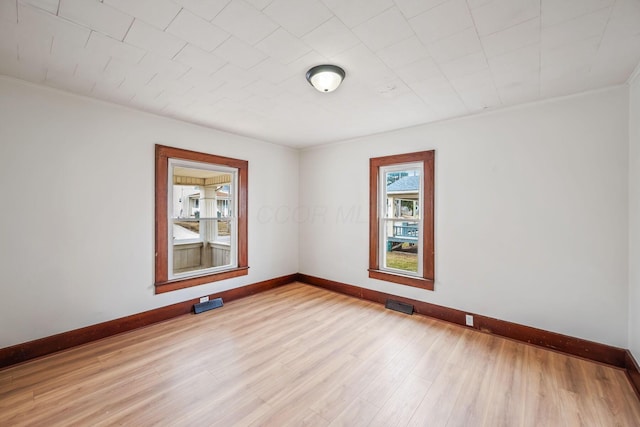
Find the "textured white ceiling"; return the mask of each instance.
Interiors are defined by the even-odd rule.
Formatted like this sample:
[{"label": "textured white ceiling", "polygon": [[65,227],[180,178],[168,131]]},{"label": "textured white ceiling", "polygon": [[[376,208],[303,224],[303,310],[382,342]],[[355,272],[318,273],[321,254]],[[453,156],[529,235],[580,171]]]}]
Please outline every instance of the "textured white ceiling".
[{"label": "textured white ceiling", "polygon": [[[175,118],[294,147],[330,142],[472,113],[484,110],[624,83],[640,61],[640,0],[102,0],[0,0],[0,73]],[[345,68],[348,77],[336,92],[325,94],[316,91],[305,81],[305,73],[311,66],[330,62]]]}]

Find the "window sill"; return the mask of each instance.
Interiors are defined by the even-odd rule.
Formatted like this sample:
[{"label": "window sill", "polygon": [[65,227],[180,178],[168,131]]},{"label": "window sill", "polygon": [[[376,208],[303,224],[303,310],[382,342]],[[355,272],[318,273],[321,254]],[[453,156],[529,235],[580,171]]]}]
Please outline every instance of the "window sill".
[{"label": "window sill", "polygon": [[159,282],[155,283],[155,293],[158,294],[186,288],[227,279],[241,276],[248,275],[249,267],[241,267],[216,273],[182,279],[178,279],[164,282]]},{"label": "window sill", "polygon": [[385,271],[369,269],[369,278],[381,280],[419,288],[434,291],[434,280],[428,279],[412,276],[408,276],[397,274],[390,273]]}]

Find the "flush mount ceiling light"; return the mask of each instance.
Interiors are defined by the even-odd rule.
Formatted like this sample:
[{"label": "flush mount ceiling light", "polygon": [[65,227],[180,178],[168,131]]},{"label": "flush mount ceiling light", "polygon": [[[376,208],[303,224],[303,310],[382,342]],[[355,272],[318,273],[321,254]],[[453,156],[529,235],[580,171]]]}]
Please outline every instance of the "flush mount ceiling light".
[{"label": "flush mount ceiling light", "polygon": [[319,65],[309,69],[306,74],[306,78],[310,84],[320,92],[332,92],[340,85],[345,76],[345,71],[340,67],[333,65]]}]

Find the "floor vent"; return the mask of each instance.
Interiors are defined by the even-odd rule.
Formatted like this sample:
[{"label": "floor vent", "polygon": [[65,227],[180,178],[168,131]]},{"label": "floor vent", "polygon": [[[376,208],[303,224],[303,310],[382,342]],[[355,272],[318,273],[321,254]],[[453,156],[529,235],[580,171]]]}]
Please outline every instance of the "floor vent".
[{"label": "floor vent", "polygon": [[205,302],[194,304],[194,310],[195,314],[197,314],[210,310],[224,306],[223,305],[223,303],[222,298],[216,298]]},{"label": "floor vent", "polygon": [[385,304],[385,308],[401,312],[407,314],[412,315],[414,311],[414,309],[413,305],[412,305],[398,301],[389,299],[387,299]]}]

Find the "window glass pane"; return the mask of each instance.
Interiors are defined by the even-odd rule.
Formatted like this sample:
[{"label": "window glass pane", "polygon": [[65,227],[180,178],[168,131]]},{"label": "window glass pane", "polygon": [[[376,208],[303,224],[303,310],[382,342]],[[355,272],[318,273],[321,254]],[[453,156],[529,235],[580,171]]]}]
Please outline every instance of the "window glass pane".
[{"label": "window glass pane", "polygon": [[174,241],[189,240],[198,240],[200,237],[200,221],[196,219],[175,219],[173,223],[173,235]]},{"label": "window glass pane", "polygon": [[215,170],[179,165],[172,167],[172,204],[170,209],[171,223],[172,262],[170,263],[173,275],[234,266],[237,256],[234,252],[235,240],[233,222],[234,192],[233,194],[235,174],[224,170]]},{"label": "window glass pane", "polygon": [[211,250],[211,263],[213,267],[229,266],[232,262],[231,246],[232,244],[231,237],[233,225],[232,221],[216,220],[216,226],[218,230],[217,237],[215,240],[210,242]]},{"label": "window glass pane", "polygon": [[[232,243],[231,239],[233,226],[231,220],[205,219],[191,221],[175,220],[174,225],[173,266],[174,274],[183,273],[217,267],[231,266],[233,259],[231,252]],[[196,233],[184,227],[185,224],[199,229],[201,234]],[[187,237],[180,240],[176,234],[176,228]],[[206,239],[199,239],[204,235]]]},{"label": "window glass pane", "polygon": [[385,217],[390,218],[420,219],[420,205],[419,200],[420,196],[421,174],[420,169],[414,168],[408,168],[405,170],[400,170],[386,171],[384,175],[386,200]]},{"label": "window glass pane", "polygon": [[420,234],[421,221],[422,165],[413,163],[402,165],[391,165],[381,168],[381,187],[380,199],[382,215],[380,226],[380,253],[380,269],[387,270],[409,275],[420,275],[422,271]]},{"label": "window glass pane", "polygon": [[419,237],[419,223],[408,221],[385,221],[383,225],[384,229],[383,237],[385,246],[384,261],[384,268],[396,269],[405,272],[414,273],[418,272],[418,262],[419,251],[418,247]]}]

